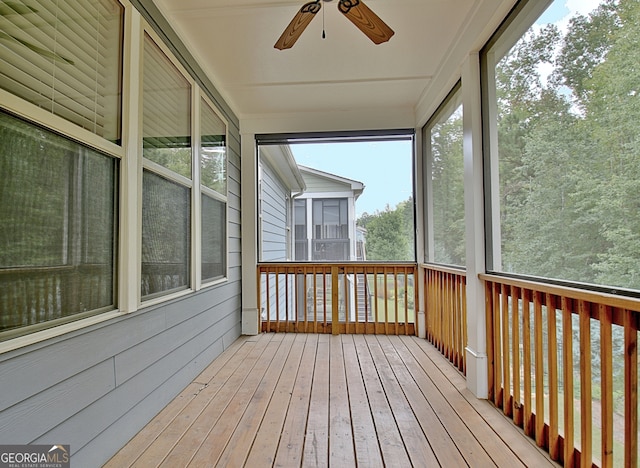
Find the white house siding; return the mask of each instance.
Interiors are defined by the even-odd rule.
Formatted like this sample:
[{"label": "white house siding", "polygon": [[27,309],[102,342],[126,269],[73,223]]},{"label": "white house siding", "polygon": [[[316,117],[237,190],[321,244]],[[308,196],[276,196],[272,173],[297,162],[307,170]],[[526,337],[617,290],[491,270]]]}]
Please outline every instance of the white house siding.
[{"label": "white house siding", "polygon": [[340,192],[351,192],[351,187],[349,184],[319,176],[304,172],[304,179],[307,186],[306,193]]},{"label": "white house siding", "polygon": [[175,51],[209,91],[229,122],[228,185],[228,281],[173,300],[22,348],[0,354],[0,441],[4,444],[71,444],[73,467],[96,467],[104,463],[241,334],[240,163],[240,139],[237,119],[168,27],[151,2],[144,0],[132,1],[149,21],[157,18],[157,23],[172,41]]}]

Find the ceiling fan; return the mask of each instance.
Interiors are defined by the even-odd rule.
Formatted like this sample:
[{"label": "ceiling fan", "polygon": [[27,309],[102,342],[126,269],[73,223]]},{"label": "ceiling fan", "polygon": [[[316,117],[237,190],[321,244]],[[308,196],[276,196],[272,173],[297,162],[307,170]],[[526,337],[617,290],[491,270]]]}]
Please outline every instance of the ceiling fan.
[{"label": "ceiling fan", "polygon": [[[387,41],[394,35],[394,31],[360,0],[339,0],[338,5],[338,10],[342,13],[359,29],[376,44],[380,44]],[[275,44],[274,47],[280,50],[291,48],[322,7],[322,2],[329,2],[333,0],[317,0],[307,3],[302,6]]]}]

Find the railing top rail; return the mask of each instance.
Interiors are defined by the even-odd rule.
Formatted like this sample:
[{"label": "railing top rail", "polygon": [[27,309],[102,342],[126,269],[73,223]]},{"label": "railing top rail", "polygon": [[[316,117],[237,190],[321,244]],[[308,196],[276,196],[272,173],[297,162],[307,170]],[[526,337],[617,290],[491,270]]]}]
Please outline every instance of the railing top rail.
[{"label": "railing top rail", "polygon": [[463,276],[466,276],[466,268],[449,265],[443,265],[422,263],[419,267],[429,270]]},{"label": "railing top rail", "polygon": [[640,312],[640,299],[601,292],[545,283],[522,279],[489,274],[479,274],[478,277],[482,280],[521,288],[564,297],[571,299],[580,300],[633,311]]},{"label": "railing top rail", "polygon": [[257,267],[266,266],[292,266],[296,267],[315,266],[358,266],[387,266],[391,267],[396,266],[403,267],[410,266],[417,267],[417,262],[404,262],[400,261],[396,262],[392,261],[344,261],[340,262],[318,261],[299,262],[281,261],[274,262],[258,262]]},{"label": "railing top rail", "polygon": [[389,273],[395,270],[399,273],[415,273],[418,264],[410,262],[353,262],[342,262],[338,263],[334,262],[262,262],[257,264],[258,271],[262,272],[277,273],[315,273],[330,272],[334,269],[344,270],[348,273],[366,273],[370,274],[383,273]]}]

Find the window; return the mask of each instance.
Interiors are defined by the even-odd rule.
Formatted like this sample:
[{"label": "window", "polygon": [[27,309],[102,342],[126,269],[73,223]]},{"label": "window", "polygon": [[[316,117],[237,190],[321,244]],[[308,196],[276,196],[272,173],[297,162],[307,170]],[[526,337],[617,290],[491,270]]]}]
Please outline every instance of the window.
[{"label": "window", "polygon": [[347,199],[331,199],[317,200],[312,200],[313,212],[312,216],[313,230],[313,261],[345,261],[349,260],[349,233],[348,210]]},{"label": "window", "polygon": [[539,2],[521,2],[518,19],[528,18],[510,23],[488,45],[482,54],[484,100],[487,108],[485,135],[491,172],[489,183],[494,186],[489,231],[490,249],[489,268],[499,272],[532,275],[550,279],[601,285],[610,289],[640,290],[640,159],[640,107],[639,70],[640,52],[638,48],[640,5],[637,1],[602,2],[590,11],[561,17],[558,12],[568,13],[564,1],[556,0],[543,15]]},{"label": "window", "polygon": [[201,99],[201,135],[200,158],[201,189],[202,243],[201,269],[203,282],[219,279],[226,275],[226,222],[227,186],[226,126],[206,100]]},{"label": "window", "polygon": [[295,261],[304,261],[308,260],[308,248],[307,225],[307,200],[303,199],[296,199],[294,202],[294,217],[295,253]]},{"label": "window", "polygon": [[465,266],[465,240],[463,146],[462,107],[461,101],[460,84],[458,84],[423,130],[423,138],[427,160],[426,169],[427,173],[424,179],[428,184],[427,210],[428,214],[426,261],[461,266]]},{"label": "window", "polygon": [[145,35],[144,47],[143,82],[143,145],[144,167],[142,190],[142,264],[141,293],[143,300],[190,287],[191,217],[192,167],[191,122],[191,85],[149,36]]},{"label": "window", "polygon": [[0,18],[0,87],[11,93],[72,122],[112,142],[121,143],[121,79],[122,61],[123,7],[115,0],[96,0],[89,2],[33,0],[27,3],[17,2],[3,2]]},{"label": "window", "polygon": [[0,111],[0,170],[3,180],[0,186],[0,318],[0,340],[77,319],[101,311],[115,308],[115,269],[117,213],[116,194],[118,163],[115,159]]}]

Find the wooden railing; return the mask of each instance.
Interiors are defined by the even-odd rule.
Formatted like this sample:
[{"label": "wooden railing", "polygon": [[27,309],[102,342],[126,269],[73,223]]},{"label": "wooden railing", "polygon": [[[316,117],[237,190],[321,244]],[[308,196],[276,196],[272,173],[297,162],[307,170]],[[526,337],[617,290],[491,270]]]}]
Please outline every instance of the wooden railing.
[{"label": "wooden railing", "polygon": [[480,275],[486,286],[487,342],[489,365],[489,399],[537,442],[538,446],[546,448],[553,459],[563,462],[565,466],[638,466],[638,331],[640,323],[640,300],[629,298],[490,275]]},{"label": "wooden railing", "polygon": [[467,316],[466,293],[466,272],[462,269],[449,268],[431,265],[423,265],[424,273],[424,309],[426,313],[426,338],[463,373],[466,373],[466,367],[465,348],[467,344]]},{"label": "wooden railing", "polygon": [[416,292],[415,283],[416,265],[405,263],[385,263],[381,264],[352,262],[339,264],[331,263],[262,263],[257,266],[258,297],[263,331],[328,333],[415,334],[415,316]]}]

